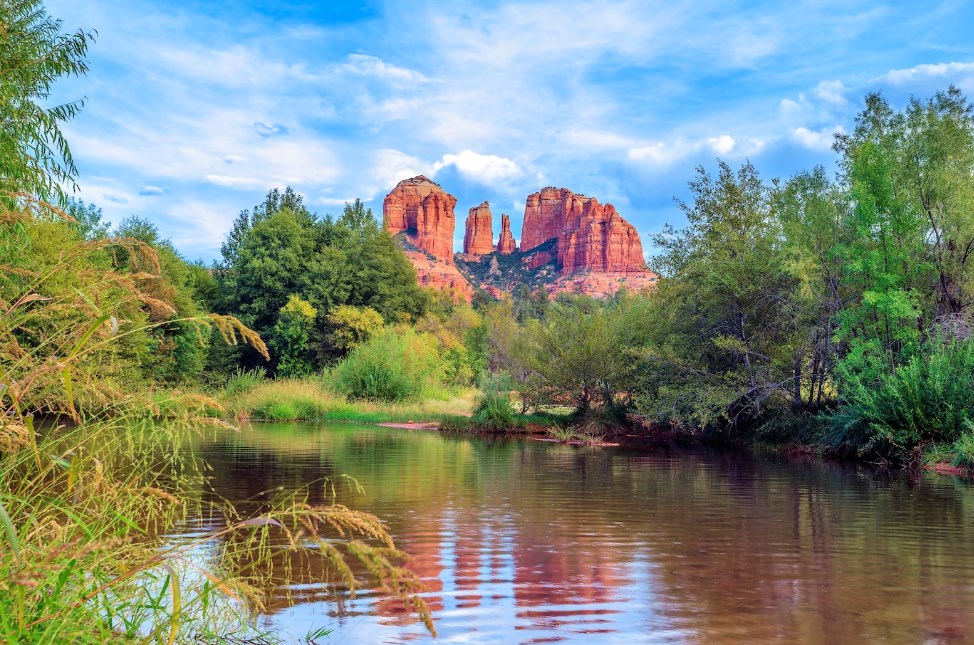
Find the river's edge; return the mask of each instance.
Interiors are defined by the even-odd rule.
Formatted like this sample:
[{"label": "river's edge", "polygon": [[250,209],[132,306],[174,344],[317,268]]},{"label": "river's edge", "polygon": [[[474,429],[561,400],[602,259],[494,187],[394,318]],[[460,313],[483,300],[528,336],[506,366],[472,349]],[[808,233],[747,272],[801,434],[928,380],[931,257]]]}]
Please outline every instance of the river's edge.
[{"label": "river's edge", "polygon": [[[812,443],[773,444],[742,441],[714,441],[695,435],[666,428],[655,424],[631,428],[632,432],[614,435],[607,439],[558,438],[549,434],[550,426],[539,424],[534,417],[530,417],[517,427],[505,429],[480,426],[468,415],[443,415],[438,418],[402,420],[403,415],[399,413],[384,414],[375,410],[364,421],[362,417],[350,418],[339,415],[333,418],[297,419],[283,421],[298,423],[361,423],[380,427],[413,431],[432,431],[460,435],[504,437],[557,443],[586,448],[621,448],[650,452],[665,447],[679,446],[685,448],[700,446],[732,450],[746,450],[774,454],[790,458],[813,459],[828,462],[866,465],[879,470],[913,473],[924,472],[974,480],[974,468],[955,465],[946,461],[897,465],[829,455],[825,445]],[[232,420],[265,423],[282,423],[281,419],[241,418]]]}]

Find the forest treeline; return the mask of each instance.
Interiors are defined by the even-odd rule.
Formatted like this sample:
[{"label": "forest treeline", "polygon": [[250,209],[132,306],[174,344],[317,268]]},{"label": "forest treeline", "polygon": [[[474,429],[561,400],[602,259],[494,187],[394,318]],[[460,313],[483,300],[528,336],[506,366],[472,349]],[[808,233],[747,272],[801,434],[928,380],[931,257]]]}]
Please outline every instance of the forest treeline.
[{"label": "forest treeline", "polygon": [[[112,229],[93,205],[69,199],[63,217],[37,214],[5,223],[3,229],[4,299],[9,304],[27,292],[38,274],[50,275],[36,294],[45,299],[77,290],[118,310],[114,324],[133,330],[88,356],[79,373],[88,377],[82,396],[93,409],[125,388],[182,387],[217,389],[243,374],[269,379],[313,378],[348,398],[393,401],[442,396],[452,388],[477,387],[486,392],[512,392],[514,408],[523,413],[569,405],[595,429],[634,418],[710,438],[814,442],[843,455],[904,461],[931,447],[947,447],[961,462],[974,457],[974,345],[971,339],[972,255],[974,249],[974,116],[970,102],[957,88],[894,109],[880,94],[869,95],[851,133],[836,136],[837,173],[817,167],[784,180],[765,180],[749,161],[736,168],[719,161],[714,173],[699,168],[683,208],[688,225],[655,234],[652,267],[663,277],[654,293],[621,293],[604,301],[577,295],[550,296],[524,288],[499,301],[479,292],[472,302],[420,287],[408,259],[362,201],[350,202],[339,216],[315,215],[293,189],[272,190],[261,204],[239,213],[215,263],[186,262],[150,221],[132,216]],[[198,324],[204,311],[234,317],[261,336],[267,347],[222,342],[227,330]],[[41,315],[17,331],[20,344],[43,343],[45,324],[62,324],[75,310],[49,322]],[[57,410],[57,393],[44,405]]]},{"label": "forest treeline", "polygon": [[[420,287],[410,261],[361,200],[349,203],[339,215],[314,214],[291,188],[270,191],[262,203],[239,213],[215,263],[189,262],[146,219],[133,215],[112,228],[97,208],[64,195],[76,174],[67,144],[56,127],[81,108],[74,104],[9,121],[34,125],[9,134],[3,159],[4,213],[0,229],[0,290],[7,337],[0,359],[10,375],[27,365],[22,356],[46,356],[50,378],[29,380],[35,409],[79,417],[108,408],[127,392],[175,389],[214,392],[241,379],[311,379],[348,400],[394,401],[446,396],[456,388],[480,388],[494,403],[502,392],[521,413],[568,407],[592,429],[636,420],[711,438],[815,442],[839,454],[904,461],[936,445],[974,462],[974,347],[970,335],[974,235],[974,111],[961,91],[954,87],[899,108],[870,93],[852,131],[835,137],[836,172],[817,167],[785,179],[764,179],[750,162],[698,170],[683,208],[687,225],[656,233],[651,267],[663,277],[654,293],[620,293],[606,300],[522,289],[499,301],[479,292],[472,302]],[[81,32],[60,39],[56,57],[22,88],[35,99],[44,96],[56,77],[85,72],[84,49],[91,36]],[[70,343],[50,348],[55,329],[78,328],[72,342],[107,337],[73,358],[68,383],[56,366]],[[19,116],[35,102],[14,100],[3,109]],[[10,378],[4,406],[24,379]]]}]

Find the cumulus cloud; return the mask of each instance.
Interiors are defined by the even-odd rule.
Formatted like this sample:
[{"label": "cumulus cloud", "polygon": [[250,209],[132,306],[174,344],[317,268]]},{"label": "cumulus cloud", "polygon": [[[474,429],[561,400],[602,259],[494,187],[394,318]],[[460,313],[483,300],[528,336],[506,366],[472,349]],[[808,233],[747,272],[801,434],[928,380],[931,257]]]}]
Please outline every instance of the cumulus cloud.
[{"label": "cumulus cloud", "polygon": [[708,139],[708,143],[710,146],[717,154],[726,155],[733,151],[737,143],[734,138],[729,135],[724,134],[719,136]]},{"label": "cumulus cloud", "polygon": [[440,161],[433,164],[433,173],[449,166],[455,167],[460,174],[467,178],[487,184],[508,181],[521,176],[522,172],[521,168],[512,160],[494,155],[484,155],[468,150],[464,150],[457,154],[445,154]]},{"label": "cumulus cloud", "polygon": [[841,126],[834,126],[815,130],[804,127],[797,127],[792,130],[791,135],[794,140],[803,146],[815,150],[826,150],[830,149],[834,141],[835,134],[843,134],[844,130]]},{"label": "cumulus cloud", "polygon": [[670,142],[654,141],[630,148],[626,156],[630,161],[647,163],[660,166],[667,166],[707,150],[719,156],[737,158],[755,154],[764,148],[766,141],[757,137],[751,137],[739,140],[728,134],[714,136],[693,140],[678,138]]},{"label": "cumulus cloud", "polygon": [[946,78],[974,74],[974,62],[948,62],[950,63],[923,64],[908,68],[891,70],[876,80],[884,81],[897,85],[907,84],[921,80],[932,78]]},{"label": "cumulus cloud", "polygon": [[399,181],[419,175],[430,175],[434,172],[431,165],[425,164],[417,158],[395,149],[380,149],[373,155],[372,178],[377,181],[381,190],[387,190],[396,185]]},{"label": "cumulus cloud", "polygon": [[813,92],[816,97],[828,103],[841,107],[844,107],[849,103],[844,94],[848,90],[841,81],[822,81],[816,87]]}]

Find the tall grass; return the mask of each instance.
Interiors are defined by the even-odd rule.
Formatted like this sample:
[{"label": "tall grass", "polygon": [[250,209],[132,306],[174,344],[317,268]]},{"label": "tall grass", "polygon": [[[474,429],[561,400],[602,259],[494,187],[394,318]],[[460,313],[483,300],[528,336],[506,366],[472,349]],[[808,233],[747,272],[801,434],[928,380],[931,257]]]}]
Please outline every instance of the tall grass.
[{"label": "tall grass", "polygon": [[[103,244],[78,243],[37,269],[20,266],[16,239],[33,240],[26,234],[35,218],[61,218],[59,211],[34,203],[33,209],[0,211],[0,643],[100,643],[131,639],[165,643],[220,639],[255,633],[250,619],[263,603],[256,583],[270,575],[287,580],[301,563],[317,558],[354,590],[364,574],[408,604],[434,631],[426,606],[416,594],[418,582],[400,563],[402,556],[378,518],[336,504],[310,505],[302,496],[289,496],[248,516],[222,502],[204,504],[198,493],[205,483],[205,466],[192,450],[192,436],[221,421],[207,418],[220,404],[194,393],[160,396],[132,391],[116,376],[137,365],[126,364],[124,341],[154,324],[137,315],[141,307],[162,306],[139,291],[138,280],[80,260]],[[265,352],[261,339],[233,318],[210,316],[186,321],[203,327],[214,325],[228,342],[248,342]],[[159,536],[190,516],[217,518],[216,526],[188,543],[169,545]],[[218,543],[220,559],[208,569],[189,556],[195,546]],[[110,243],[142,254],[151,269],[151,249],[117,239]],[[78,281],[79,262],[86,274]]]},{"label": "tall grass", "polygon": [[366,423],[420,421],[436,421],[448,416],[469,415],[473,406],[473,390],[465,389],[443,392],[441,396],[398,402],[351,400],[335,390],[323,379],[283,379],[261,382],[242,392],[225,392],[219,396],[229,416],[241,420],[301,421],[318,422],[353,422]]}]

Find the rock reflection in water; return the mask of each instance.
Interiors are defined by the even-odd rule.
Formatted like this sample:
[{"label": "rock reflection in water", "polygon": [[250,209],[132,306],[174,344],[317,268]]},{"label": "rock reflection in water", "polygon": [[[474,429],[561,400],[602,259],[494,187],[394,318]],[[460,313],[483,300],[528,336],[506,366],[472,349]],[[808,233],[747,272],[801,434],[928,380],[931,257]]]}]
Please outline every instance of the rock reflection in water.
[{"label": "rock reflection in water", "polygon": [[[409,566],[425,580],[442,642],[804,642],[963,642],[974,630],[974,490],[951,478],[896,479],[851,467],[698,451],[650,455],[618,449],[584,449],[531,441],[477,439],[381,428],[253,425],[238,433],[219,433],[200,447],[212,466],[217,494],[249,504],[261,504],[261,491],[294,489],[311,482],[311,502],[331,501],[321,478],[350,474],[367,490],[364,496],[339,486],[338,501],[383,517],[400,547],[413,554]],[[333,587],[335,573],[308,566],[285,589],[282,578],[268,580],[266,625],[298,638],[323,624],[336,628],[332,643],[425,642],[431,639],[398,602],[367,591],[350,600],[345,590]]]}]

